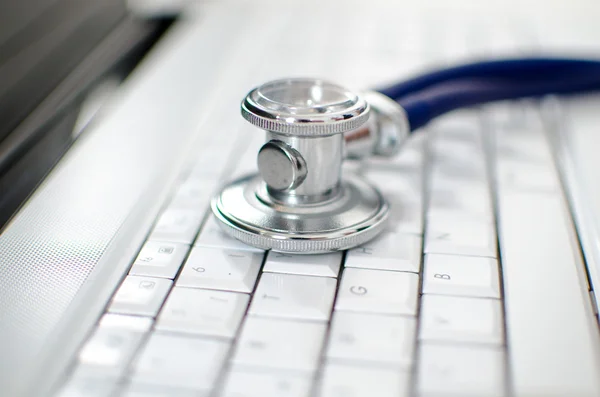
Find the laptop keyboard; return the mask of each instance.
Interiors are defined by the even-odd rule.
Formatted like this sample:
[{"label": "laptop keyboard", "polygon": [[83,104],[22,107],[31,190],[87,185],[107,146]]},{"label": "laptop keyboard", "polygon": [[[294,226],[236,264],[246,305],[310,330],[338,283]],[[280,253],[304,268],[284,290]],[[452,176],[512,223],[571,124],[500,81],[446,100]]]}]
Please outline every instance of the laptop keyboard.
[{"label": "laptop keyboard", "polygon": [[[363,163],[347,162],[345,171],[360,173],[382,191],[393,208],[388,230],[372,242],[344,252],[306,256],[266,252],[245,245],[223,234],[209,211],[209,200],[221,183],[255,170],[256,153],[264,138],[255,128],[234,132],[229,140],[208,138],[196,162],[188,165],[128,272],[78,356],[59,396],[209,396],[213,397],[507,396],[514,386],[525,389],[539,377],[586,377],[590,374],[563,374],[542,337],[537,344],[530,336],[552,330],[552,341],[582,340],[576,330],[555,328],[553,307],[574,308],[560,314],[564,321],[580,322],[582,306],[576,290],[565,290],[559,303],[551,291],[580,264],[570,253],[573,234],[552,154],[537,104],[527,102],[504,104],[452,113],[413,136],[398,156],[390,159],[374,158]],[[227,130],[238,117],[237,109],[231,109],[204,128]],[[586,349],[582,346],[556,347],[565,357],[575,357]],[[532,360],[548,371],[528,371],[527,364]],[[240,92],[222,94],[237,102]],[[564,264],[555,269],[543,261]],[[553,274],[543,274],[545,268],[553,268]]]},{"label": "laptop keyboard", "polygon": [[[79,393],[92,396],[211,395],[228,397],[349,396],[445,395],[457,392],[462,395],[505,395],[505,336],[501,281],[489,156],[493,143],[484,141],[481,112],[465,111],[437,122],[425,133],[414,135],[398,158],[347,164],[347,172],[360,172],[383,191],[393,207],[389,230],[373,241],[349,251],[310,256],[265,252],[243,244],[222,233],[207,206],[218,179],[201,175],[209,164],[201,160],[184,175],[92,335],[81,350],[72,377],[62,394]],[[252,158],[261,142],[259,135],[246,144],[244,153],[232,156],[233,176],[253,171]]]}]

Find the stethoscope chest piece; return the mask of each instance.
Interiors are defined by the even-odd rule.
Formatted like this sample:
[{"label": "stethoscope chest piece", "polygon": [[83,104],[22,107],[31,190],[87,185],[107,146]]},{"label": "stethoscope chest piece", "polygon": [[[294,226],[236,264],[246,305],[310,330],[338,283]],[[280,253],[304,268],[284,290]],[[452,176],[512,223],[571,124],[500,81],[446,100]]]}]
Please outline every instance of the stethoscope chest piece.
[{"label": "stethoscope chest piece", "polygon": [[342,175],[342,164],[346,154],[345,133],[357,130],[369,120],[370,105],[363,99],[342,87],[316,79],[286,79],[267,83],[251,91],[242,102],[242,116],[252,124],[266,131],[266,142],[257,154],[258,174],[239,179],[226,186],[212,201],[212,208],[224,232],[245,243],[263,249],[289,253],[321,253],[347,249],[371,240],[383,230],[389,213],[388,204],[377,190],[357,175]]}]

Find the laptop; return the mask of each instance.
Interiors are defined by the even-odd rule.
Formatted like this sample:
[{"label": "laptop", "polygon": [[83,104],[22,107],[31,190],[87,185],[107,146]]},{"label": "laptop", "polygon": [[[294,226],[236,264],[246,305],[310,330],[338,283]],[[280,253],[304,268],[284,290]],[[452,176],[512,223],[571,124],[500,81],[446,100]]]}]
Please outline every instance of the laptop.
[{"label": "laptop", "polygon": [[150,21],[167,11],[178,16],[107,95],[84,95],[83,108],[97,109],[91,113],[79,112],[70,142],[11,212],[0,233],[0,388],[3,396],[221,396],[225,397],[490,396],[600,396],[600,341],[596,290],[600,282],[600,181],[597,177],[600,136],[599,95],[500,102],[450,113],[413,134],[396,157],[346,161],[344,172],[361,174],[382,191],[393,209],[390,225],[381,236],[355,249],[319,255],[291,255],[259,250],[223,235],[209,209],[210,198],[231,180],[256,171],[256,155],[265,135],[240,117],[239,103],[249,90],[269,80],[284,77],[320,77],[354,89],[378,88],[426,70],[476,59],[533,54],[597,55],[599,7],[596,2],[397,2],[375,1],[222,2],[130,2],[126,14],[137,11]]}]

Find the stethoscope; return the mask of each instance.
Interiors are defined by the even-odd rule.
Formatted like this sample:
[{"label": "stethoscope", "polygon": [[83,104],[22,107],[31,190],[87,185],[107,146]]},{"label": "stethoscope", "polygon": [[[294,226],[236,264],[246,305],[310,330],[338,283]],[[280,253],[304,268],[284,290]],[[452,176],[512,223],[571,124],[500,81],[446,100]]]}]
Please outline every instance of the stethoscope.
[{"label": "stethoscope", "polygon": [[360,158],[372,154],[388,156],[396,155],[409,135],[437,117],[455,109],[487,103],[492,101],[542,96],[550,94],[571,94],[600,89],[600,61],[576,59],[534,58],[478,62],[431,72],[382,89],[363,92],[359,95],[331,82],[315,79],[292,78],[270,81],[250,91],[241,103],[241,114],[250,123],[266,132],[266,141],[257,154],[258,174],[243,177],[228,184],[213,198],[211,207],[223,230],[231,236],[251,246],[285,253],[312,254],[348,249],[370,241],[384,230],[389,216],[390,205],[378,190],[358,175],[342,174],[342,165],[345,158]]}]

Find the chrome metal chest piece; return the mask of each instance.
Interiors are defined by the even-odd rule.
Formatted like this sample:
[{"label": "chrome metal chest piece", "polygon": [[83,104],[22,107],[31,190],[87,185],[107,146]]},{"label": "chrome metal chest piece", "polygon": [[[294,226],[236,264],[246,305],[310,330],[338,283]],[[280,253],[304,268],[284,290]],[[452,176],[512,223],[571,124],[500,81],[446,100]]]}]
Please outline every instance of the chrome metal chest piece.
[{"label": "chrome metal chest piece", "polygon": [[[286,79],[269,82],[251,91],[242,102],[241,113],[246,120],[266,132],[266,142],[257,154],[258,175],[244,177],[229,184],[212,201],[212,209],[224,231],[244,243],[267,250],[292,253],[320,253],[347,249],[368,241],[382,231],[388,218],[389,206],[380,192],[358,176],[342,175],[342,163],[346,157],[358,157],[372,153],[393,154],[408,132],[401,108],[388,98],[372,93],[366,95],[369,101],[337,85],[317,79]],[[373,118],[372,103],[378,104],[386,113]]]}]

